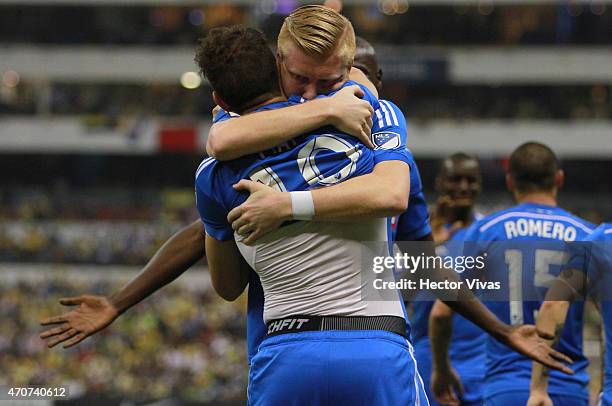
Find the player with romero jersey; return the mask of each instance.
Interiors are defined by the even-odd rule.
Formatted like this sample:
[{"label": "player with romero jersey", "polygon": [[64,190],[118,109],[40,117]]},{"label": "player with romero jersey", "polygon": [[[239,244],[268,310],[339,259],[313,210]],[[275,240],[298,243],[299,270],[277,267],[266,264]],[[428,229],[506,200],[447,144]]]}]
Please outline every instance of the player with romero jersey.
[{"label": "player with romero jersey", "polygon": [[[482,299],[497,317],[510,324],[533,323],[549,284],[559,272],[567,260],[567,242],[584,240],[592,230],[591,224],[557,207],[557,193],[563,182],[563,172],[559,167],[556,156],[547,146],[533,142],[521,145],[510,156],[507,184],[519,205],[490,215],[473,224],[465,236],[463,253],[467,257],[485,257],[486,261],[482,276],[478,270],[464,272],[464,280],[480,283]],[[526,404],[529,396],[532,363],[529,359],[508,349],[494,340],[487,339],[486,377],[483,385],[485,404],[493,406],[506,406],[510,404]],[[562,334],[558,349],[571,357],[573,362],[570,366],[575,374],[567,375],[553,370],[550,374],[549,392],[556,406],[588,406],[588,390],[587,360],[582,352],[582,328],[583,308],[582,303],[576,303],[569,311],[569,316]],[[432,353],[442,356],[447,353],[447,348],[433,345],[444,340],[432,341]],[[450,373],[448,368],[439,373]]]}]

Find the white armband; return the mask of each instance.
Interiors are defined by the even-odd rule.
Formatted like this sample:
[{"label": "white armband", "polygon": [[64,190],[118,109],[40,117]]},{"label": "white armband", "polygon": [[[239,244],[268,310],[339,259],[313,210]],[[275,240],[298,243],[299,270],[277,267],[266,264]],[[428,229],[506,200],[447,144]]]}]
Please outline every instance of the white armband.
[{"label": "white armband", "polygon": [[290,192],[292,204],[292,218],[295,220],[311,220],[314,216],[315,212],[314,203],[311,191],[298,191],[296,192]]}]

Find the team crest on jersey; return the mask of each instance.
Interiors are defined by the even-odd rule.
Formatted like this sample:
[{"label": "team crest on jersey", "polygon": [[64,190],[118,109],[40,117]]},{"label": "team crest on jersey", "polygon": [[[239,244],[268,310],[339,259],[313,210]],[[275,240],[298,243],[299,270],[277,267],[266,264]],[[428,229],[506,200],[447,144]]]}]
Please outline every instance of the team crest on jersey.
[{"label": "team crest on jersey", "polygon": [[397,133],[389,131],[383,131],[372,134],[371,138],[373,143],[377,149],[382,149],[389,150],[399,148],[401,144],[400,141],[400,135]]}]

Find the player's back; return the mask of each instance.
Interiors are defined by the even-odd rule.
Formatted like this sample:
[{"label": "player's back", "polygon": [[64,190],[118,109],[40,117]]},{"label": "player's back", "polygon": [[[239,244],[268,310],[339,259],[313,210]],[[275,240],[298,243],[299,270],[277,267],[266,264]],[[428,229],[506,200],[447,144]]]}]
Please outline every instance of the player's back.
[{"label": "player's back", "polygon": [[280,319],[292,315],[315,315],[367,316],[388,315],[405,317],[397,295],[393,301],[368,299],[369,288],[367,284],[368,278],[362,263],[372,263],[368,258],[387,255],[385,244],[363,244],[368,241],[385,241],[387,230],[386,219],[371,219],[349,224],[340,224],[313,222],[296,222],[268,234],[251,247],[239,243],[238,245],[243,255],[259,275],[265,293],[264,320]]},{"label": "player's back", "polygon": [[[479,292],[489,308],[502,320],[513,325],[534,323],[536,314],[547,289],[568,259],[567,242],[584,240],[592,230],[591,224],[557,207],[531,203],[524,203],[486,217],[473,225],[466,235],[464,253],[469,256],[486,256],[485,277],[488,282],[499,282],[498,289],[489,284],[486,290]],[[570,309],[565,327],[557,348],[575,361],[571,366],[576,374],[571,376],[555,371],[551,371],[549,393],[588,397],[587,387],[588,377],[586,369],[588,364],[582,350],[583,303],[575,303]],[[487,340],[487,378],[485,386],[485,397],[501,392],[528,390],[531,374],[531,360],[509,349],[489,336]],[[469,274],[464,276],[467,280],[479,275]]]}]

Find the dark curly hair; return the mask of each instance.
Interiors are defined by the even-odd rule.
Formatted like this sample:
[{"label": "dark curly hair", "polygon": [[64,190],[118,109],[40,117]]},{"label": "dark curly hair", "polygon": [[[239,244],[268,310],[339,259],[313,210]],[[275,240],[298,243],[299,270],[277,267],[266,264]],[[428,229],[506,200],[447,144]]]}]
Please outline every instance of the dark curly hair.
[{"label": "dark curly hair", "polygon": [[195,61],[199,68],[202,75],[206,77],[217,94],[234,112],[241,113],[245,110],[257,104],[280,94],[276,61],[274,56],[262,32],[253,28],[237,25],[211,29],[206,37],[200,39],[196,51]]}]

